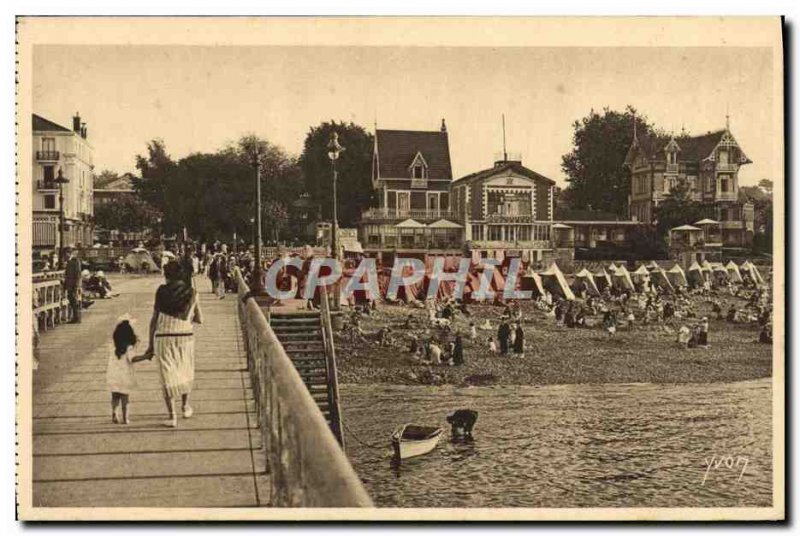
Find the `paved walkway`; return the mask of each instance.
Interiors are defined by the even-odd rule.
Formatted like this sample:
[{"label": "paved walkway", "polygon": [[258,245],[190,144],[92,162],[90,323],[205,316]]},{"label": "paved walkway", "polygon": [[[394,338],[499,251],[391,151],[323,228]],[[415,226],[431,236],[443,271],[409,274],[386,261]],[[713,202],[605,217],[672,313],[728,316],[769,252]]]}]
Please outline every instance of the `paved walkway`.
[{"label": "paved walkway", "polygon": [[223,507],[268,505],[270,484],[264,473],[264,461],[234,296],[219,301],[210,294],[210,285],[204,277],[198,279],[205,324],[196,328],[196,381],[192,399],[194,418],[180,419],[176,430],[160,426],[166,415],[155,361],[136,363],[139,388],[131,397],[131,425],[112,425],[110,399],[105,380],[106,357],[114,349],[110,339],[118,317],[127,312],[136,319],[135,329],[140,338],[140,350],[144,352],[155,290],[162,281],[161,277],[131,276],[113,283],[122,296],[109,300],[98,300],[84,315],[82,325],[63,325],[41,335],[39,368],[34,374],[33,399],[33,506],[102,506]]}]

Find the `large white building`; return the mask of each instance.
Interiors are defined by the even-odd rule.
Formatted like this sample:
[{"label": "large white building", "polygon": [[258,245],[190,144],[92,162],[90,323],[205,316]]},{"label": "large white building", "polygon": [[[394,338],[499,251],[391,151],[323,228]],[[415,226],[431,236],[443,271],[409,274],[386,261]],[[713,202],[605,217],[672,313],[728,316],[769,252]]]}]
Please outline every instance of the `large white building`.
[{"label": "large white building", "polygon": [[63,185],[65,227],[64,232],[64,246],[91,246],[92,236],[93,194],[93,148],[87,138],[87,128],[77,113],[73,118],[72,130],[35,114],[32,118],[33,144],[33,246],[35,251],[45,252],[56,251],[59,247],[59,186],[56,180],[60,171],[69,182]]}]

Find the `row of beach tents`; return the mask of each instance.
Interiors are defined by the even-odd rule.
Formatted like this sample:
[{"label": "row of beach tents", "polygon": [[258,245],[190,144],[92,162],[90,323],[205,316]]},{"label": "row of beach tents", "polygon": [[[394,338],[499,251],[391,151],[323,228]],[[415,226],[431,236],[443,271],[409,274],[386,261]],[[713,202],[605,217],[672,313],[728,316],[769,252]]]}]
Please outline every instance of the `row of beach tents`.
[{"label": "row of beach tents", "polygon": [[[723,279],[738,283],[742,282],[746,273],[755,284],[763,284],[764,280],[755,265],[748,261],[738,265],[732,261],[724,265],[720,263],[695,262],[685,271],[677,264],[667,270],[654,261],[646,265],[642,264],[636,270],[630,271],[623,265],[600,266],[594,270],[584,268],[568,278],[554,262],[545,270],[537,271],[529,267],[520,273],[516,280],[516,291],[530,291],[534,299],[548,292],[555,297],[574,300],[578,292],[584,291],[589,295],[599,296],[606,288],[634,291],[643,284],[657,284],[664,292],[673,292],[677,286],[694,287]],[[455,294],[457,282],[448,278],[437,279],[430,266],[426,266],[425,275],[414,283],[400,283],[390,296],[391,268],[377,268],[377,286],[381,298],[406,303],[425,300],[432,288],[436,286],[435,299],[446,300]],[[502,264],[486,273],[487,267],[479,263],[472,263],[466,277],[461,299],[467,302],[478,301],[478,290],[484,277],[488,278],[488,287],[495,301],[502,301],[507,284],[505,275],[507,266]],[[345,300],[350,304],[368,302],[369,298],[365,290],[357,289]],[[298,286],[302,288],[310,263],[308,258],[301,269],[295,272],[288,266],[290,274],[298,279]],[[356,268],[344,268],[339,288],[347,289],[356,272]],[[445,274],[451,275],[458,271],[460,257],[447,258],[444,267]],[[403,277],[413,276],[413,270],[409,265],[402,273]],[[367,284],[367,273],[362,273],[361,284]]]}]

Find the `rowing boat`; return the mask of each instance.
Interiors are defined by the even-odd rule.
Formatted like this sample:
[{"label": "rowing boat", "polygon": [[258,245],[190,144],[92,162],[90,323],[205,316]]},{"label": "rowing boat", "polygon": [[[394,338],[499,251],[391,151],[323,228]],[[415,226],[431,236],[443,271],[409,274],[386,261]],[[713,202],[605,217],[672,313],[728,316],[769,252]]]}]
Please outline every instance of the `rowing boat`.
[{"label": "rowing boat", "polygon": [[437,445],[443,429],[436,427],[415,425],[411,424],[405,424],[396,428],[392,435],[392,443],[396,459],[404,459],[422,455],[432,451]]}]

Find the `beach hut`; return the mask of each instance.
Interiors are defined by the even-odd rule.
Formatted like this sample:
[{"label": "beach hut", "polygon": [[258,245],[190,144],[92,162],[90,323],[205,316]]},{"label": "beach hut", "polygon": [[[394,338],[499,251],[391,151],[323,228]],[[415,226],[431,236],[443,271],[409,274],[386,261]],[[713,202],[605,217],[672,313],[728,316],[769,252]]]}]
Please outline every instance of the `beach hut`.
[{"label": "beach hut", "polygon": [[630,291],[636,290],[631,277],[629,271],[625,267],[621,265],[611,274],[612,282],[615,287]]},{"label": "beach hut", "polygon": [[611,277],[605,268],[601,268],[593,274],[595,283],[599,290],[604,290],[612,286],[612,282]]},{"label": "beach hut", "polygon": [[735,262],[730,261],[725,267],[732,282],[737,283],[742,283],[742,277],[738,267]]},{"label": "beach hut", "polygon": [[548,290],[554,295],[558,295],[563,297],[568,300],[574,300],[575,298],[574,294],[570,288],[563,274],[555,262],[548,269],[540,273],[543,287]]},{"label": "beach hut", "polygon": [[585,268],[575,274],[572,288],[574,292],[577,288],[579,283],[583,283],[588,293],[595,296],[599,296],[600,292],[598,287],[591,272]]},{"label": "beach hut", "polygon": [[143,268],[147,271],[152,272],[160,271],[158,267],[153,259],[151,254],[145,248],[134,248],[125,257],[124,262],[128,267],[134,270],[139,270]]},{"label": "beach hut", "polygon": [[681,286],[688,287],[688,281],[686,275],[684,271],[679,264],[675,264],[670,270],[666,271],[666,274],[673,286]]},{"label": "beach hut", "polygon": [[686,276],[687,280],[691,286],[701,286],[706,282],[706,278],[701,267],[695,260],[686,272]]},{"label": "beach hut", "polygon": [[662,269],[659,265],[658,268],[651,271],[650,275],[651,281],[659,286],[663,290],[667,292],[671,292],[675,290],[669,278],[663,268]]}]

